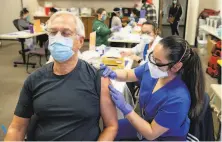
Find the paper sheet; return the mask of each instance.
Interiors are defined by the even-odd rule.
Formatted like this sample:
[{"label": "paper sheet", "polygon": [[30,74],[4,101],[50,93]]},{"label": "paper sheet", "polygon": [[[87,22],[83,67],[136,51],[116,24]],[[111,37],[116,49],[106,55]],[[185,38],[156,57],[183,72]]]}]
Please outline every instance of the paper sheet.
[{"label": "paper sheet", "polygon": [[34,32],[37,33],[42,32],[40,19],[36,19],[35,21],[34,19]]},{"label": "paper sheet", "polygon": [[90,37],[89,46],[89,50],[95,50],[96,42],[96,32],[92,32],[91,34],[90,32]]}]

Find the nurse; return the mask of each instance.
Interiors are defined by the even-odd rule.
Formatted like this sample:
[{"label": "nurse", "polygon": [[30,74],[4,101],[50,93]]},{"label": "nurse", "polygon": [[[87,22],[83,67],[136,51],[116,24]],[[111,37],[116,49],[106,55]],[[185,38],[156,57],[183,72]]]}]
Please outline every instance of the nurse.
[{"label": "nurse", "polygon": [[162,39],[158,34],[158,28],[156,23],[150,20],[148,20],[144,23],[143,24],[141,30],[141,42],[131,49],[126,51],[122,51],[121,54],[123,56],[130,56],[134,58],[132,59],[136,61],[140,64],[146,63],[143,61],[147,61],[147,52],[148,50],[152,51],[157,43]]},{"label": "nurse", "polygon": [[197,53],[191,49],[187,41],[177,36],[171,36],[161,40],[156,46],[153,51],[148,54],[148,63],[138,67],[133,70],[116,70],[115,72],[103,65],[100,67],[105,70],[103,76],[122,81],[139,81],[141,85],[139,97],[141,116],[134,112],[133,108],[124,100],[124,96],[111,85],[109,87],[112,98],[117,107],[118,107],[127,118],[119,121],[119,130],[117,140],[125,139],[134,139],[138,137],[141,140],[157,140],[178,141],[180,140],[185,141],[190,125],[190,118],[195,118],[200,114],[204,100],[204,77],[200,59]]},{"label": "nurse", "polygon": [[110,29],[109,28],[104,22],[106,21],[107,17],[107,13],[104,8],[100,8],[96,11],[97,17],[97,19],[93,22],[93,26],[92,28],[94,32],[95,30],[96,34],[96,46],[105,45],[107,46],[108,44],[108,39],[111,33],[115,31],[117,31],[122,27],[116,26],[115,26]]}]

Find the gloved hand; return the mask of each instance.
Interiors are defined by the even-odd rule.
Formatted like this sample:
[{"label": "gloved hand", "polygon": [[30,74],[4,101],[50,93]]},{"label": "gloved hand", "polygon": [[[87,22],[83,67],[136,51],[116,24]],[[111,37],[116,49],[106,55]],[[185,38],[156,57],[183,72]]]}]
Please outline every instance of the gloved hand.
[{"label": "gloved hand", "polygon": [[104,77],[109,77],[111,79],[116,79],[117,77],[117,76],[116,72],[112,71],[110,68],[103,64],[101,64],[100,67],[100,69],[104,70],[103,74],[101,75]]},{"label": "gloved hand", "polygon": [[111,28],[112,33],[113,32],[116,31],[118,31],[123,27],[119,26],[115,26]]},{"label": "gloved hand", "polygon": [[126,102],[124,97],[122,93],[117,90],[111,85],[109,85],[110,94],[112,98],[113,101],[117,107],[118,108],[119,108],[124,115],[124,116],[128,114],[133,111],[133,110],[132,106],[127,103]]}]

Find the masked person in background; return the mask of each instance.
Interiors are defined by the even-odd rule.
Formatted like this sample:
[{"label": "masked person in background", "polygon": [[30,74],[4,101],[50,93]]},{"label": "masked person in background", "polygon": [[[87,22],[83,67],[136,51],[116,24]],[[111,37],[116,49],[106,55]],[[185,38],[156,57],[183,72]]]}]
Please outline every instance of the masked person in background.
[{"label": "masked person in background", "polygon": [[122,13],[120,9],[121,8],[114,8],[111,16],[110,24],[110,28],[116,27],[117,26],[121,28],[122,26],[121,18],[123,17]]},{"label": "masked person in background", "polygon": [[[112,29],[116,29],[116,31],[120,30],[122,27],[122,23],[121,19],[123,16],[120,8],[114,8],[111,16],[110,23],[110,28]],[[114,47],[123,47],[124,45],[124,43],[113,42],[109,44],[111,45],[109,46]]]},{"label": "masked person in background", "polygon": [[29,28],[30,23],[31,25],[30,21],[30,17],[29,12],[26,8],[23,8],[20,12],[20,19],[18,21],[18,27],[19,29],[17,30],[21,31],[24,30],[28,30]]},{"label": "masked person in background", "polygon": [[109,29],[107,25],[103,22],[105,22],[107,18],[107,13],[104,8],[100,8],[96,11],[97,17],[97,18],[93,23],[93,31],[97,32],[96,33],[96,46],[99,46],[103,44],[107,46],[108,44],[108,39],[111,33],[115,31],[117,31],[122,27],[116,26]]},{"label": "masked person in background", "polygon": [[135,7],[134,10],[133,8],[129,18],[129,25],[133,27],[136,26],[137,22],[138,23],[140,15],[140,11],[138,11]]},{"label": "masked person in background", "polygon": [[[44,66],[30,75],[26,80],[20,94],[20,96],[15,110],[13,119],[9,127],[5,140],[8,141],[24,141],[31,116],[34,115],[36,119],[35,121],[36,125],[29,129],[28,136],[32,133],[32,138],[26,139],[29,141],[106,141],[113,141],[116,135],[118,128],[116,108],[111,99],[108,88],[109,80],[101,77],[101,74],[93,67],[84,61],[78,58],[78,51],[83,46],[85,34],[84,26],[81,20],[70,12],[62,11],[53,14],[48,22],[47,29],[49,37],[49,49],[55,61]],[[100,132],[99,121],[100,117],[102,117],[104,124],[104,129]]]},{"label": "masked person in background", "polygon": [[149,1],[151,0],[142,0],[142,5],[143,3],[141,10],[145,10],[145,16],[146,20],[152,20],[152,21],[157,23],[158,22],[157,19],[157,15],[155,7],[152,3],[152,2]]},{"label": "masked person in background", "polygon": [[[25,8],[23,8],[20,12],[20,18],[18,20],[17,25],[15,25],[18,29],[19,31],[28,30],[29,30],[29,25],[32,25],[32,23],[30,23],[30,18],[29,11]],[[25,44],[27,47],[28,48],[24,50],[27,51],[28,51],[34,47],[33,43],[33,39],[31,38],[25,40]],[[14,24],[16,24],[15,22]]]},{"label": "masked person in background", "polygon": [[126,56],[130,56],[136,61],[140,64],[142,64],[146,62],[147,60],[147,55],[148,51],[152,51],[158,42],[162,39],[158,34],[158,28],[156,23],[150,20],[149,20],[144,23],[143,23],[141,31],[141,42],[137,45],[131,49],[126,51],[123,51],[122,50],[121,55],[125,57]]},{"label": "masked person in background", "polygon": [[149,53],[148,57],[149,59],[147,63],[132,70],[117,70],[113,71],[103,65],[100,67],[105,70],[103,76],[120,81],[139,81],[141,85],[139,97],[140,112],[141,116],[134,112],[133,108],[126,102],[123,95],[112,86],[110,84],[110,94],[115,104],[122,112],[127,119],[119,120],[119,131],[116,140],[125,140],[138,138],[142,140],[169,141],[185,141],[190,127],[190,119],[198,119],[203,107],[204,103],[205,83],[203,71],[200,58],[196,52],[192,50],[187,41],[177,36],[171,36],[163,39],[157,44],[153,51]]},{"label": "masked person in background", "polygon": [[171,29],[172,33],[172,35],[176,35],[175,34],[179,36],[179,24],[180,18],[182,14],[182,8],[180,4],[179,0],[172,0],[172,6],[170,8],[169,13],[168,22],[170,22]]}]

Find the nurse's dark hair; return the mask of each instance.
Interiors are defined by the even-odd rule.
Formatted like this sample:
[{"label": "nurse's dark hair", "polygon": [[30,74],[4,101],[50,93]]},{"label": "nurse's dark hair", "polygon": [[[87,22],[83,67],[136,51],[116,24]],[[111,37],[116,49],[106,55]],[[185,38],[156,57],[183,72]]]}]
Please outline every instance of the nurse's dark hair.
[{"label": "nurse's dark hair", "polygon": [[114,7],[112,14],[111,12],[111,16],[109,24],[109,28],[111,28],[112,20],[114,16],[118,16],[117,15],[116,13],[120,13],[120,8],[116,7],[115,9]]},{"label": "nurse's dark hair", "polygon": [[[193,119],[197,118],[202,110],[203,106],[205,89],[205,81],[201,62],[200,58],[197,53],[197,52],[192,49],[187,41],[180,37],[176,36],[170,36],[161,40],[160,43],[167,52],[168,53],[167,57],[170,61],[175,63],[182,62],[183,64],[182,68],[179,70],[178,74],[180,74],[182,79],[188,88],[190,93],[191,100],[191,104],[189,113],[189,117]],[[172,66],[169,67],[173,67],[173,64]]]},{"label": "nurse's dark hair", "polygon": [[133,8],[132,10],[132,14],[133,13],[138,17],[140,17],[140,11],[135,8]]},{"label": "nurse's dark hair", "polygon": [[23,17],[23,15],[28,13],[30,12],[26,9],[28,8],[23,8],[20,12],[20,17]]},{"label": "nurse's dark hair", "polygon": [[103,8],[99,8],[98,10],[97,8],[96,14],[98,17],[98,14],[102,14],[104,10],[105,12],[105,9]]},{"label": "nurse's dark hair", "polygon": [[159,33],[159,29],[157,23],[151,20],[148,20],[141,25],[152,25],[153,28],[153,32],[157,35],[161,34]]}]

